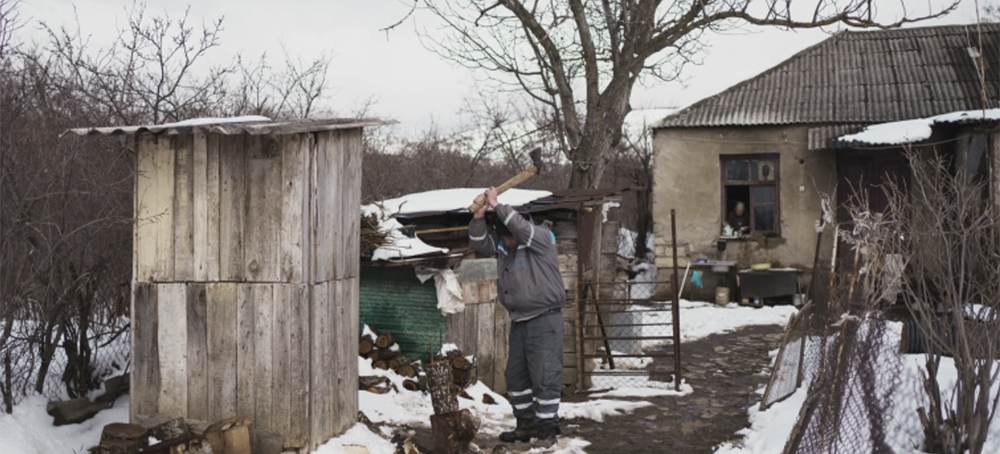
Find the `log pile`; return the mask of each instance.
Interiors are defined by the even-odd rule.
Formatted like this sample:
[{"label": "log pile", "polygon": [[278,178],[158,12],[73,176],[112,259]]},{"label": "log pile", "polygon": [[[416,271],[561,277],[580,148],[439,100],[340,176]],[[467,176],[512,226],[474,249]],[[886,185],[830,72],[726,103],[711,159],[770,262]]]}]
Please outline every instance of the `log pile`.
[{"label": "log pile", "polygon": [[173,417],[161,414],[152,415],[138,415],[135,424],[114,423],[104,426],[99,445],[89,449],[91,454],[279,454],[284,451],[283,440],[280,434],[270,432],[253,430],[251,419],[240,417],[229,418],[210,423]]},{"label": "log pile", "polygon": [[475,363],[463,354],[460,349],[455,348],[442,352],[431,361],[435,363],[444,362],[450,365],[451,373],[453,382],[459,389],[463,389],[476,382],[477,378],[475,370]]},{"label": "log pile", "polygon": [[[411,361],[403,354],[396,343],[394,336],[388,332],[377,333],[373,331],[360,336],[358,347],[359,356],[372,360],[372,364],[374,368],[385,370],[391,370],[406,378],[403,383],[403,387],[408,390],[415,391],[421,389],[419,377],[420,373],[419,364]],[[359,384],[359,389],[377,393],[383,393],[393,388],[389,381],[383,377],[369,376],[371,377],[360,377]]]}]

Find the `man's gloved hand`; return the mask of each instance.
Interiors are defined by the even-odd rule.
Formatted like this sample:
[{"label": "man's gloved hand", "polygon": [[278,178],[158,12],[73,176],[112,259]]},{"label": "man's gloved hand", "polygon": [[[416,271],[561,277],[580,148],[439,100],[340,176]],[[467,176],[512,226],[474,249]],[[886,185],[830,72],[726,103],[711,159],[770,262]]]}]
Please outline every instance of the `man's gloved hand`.
[{"label": "man's gloved hand", "polygon": [[473,214],[475,219],[479,219],[483,218],[488,207],[487,201],[485,193],[479,195],[474,199],[474,203],[479,207]]},{"label": "man's gloved hand", "polygon": [[495,187],[490,187],[483,194],[486,198],[489,206],[494,208],[498,203],[498,195],[497,191]]}]

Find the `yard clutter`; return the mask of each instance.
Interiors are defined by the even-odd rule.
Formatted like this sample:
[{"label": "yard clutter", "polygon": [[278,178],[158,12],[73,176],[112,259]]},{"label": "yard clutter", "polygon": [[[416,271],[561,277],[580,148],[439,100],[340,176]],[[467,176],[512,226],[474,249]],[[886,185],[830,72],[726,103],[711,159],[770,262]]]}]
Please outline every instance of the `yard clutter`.
[{"label": "yard clutter", "polygon": [[275,454],[282,453],[282,438],[280,434],[261,430],[254,430],[251,419],[240,417],[227,418],[210,424],[202,421],[190,420],[159,414],[138,417],[135,424],[123,423],[114,423],[106,425],[103,429],[99,445],[90,449],[93,454]]}]

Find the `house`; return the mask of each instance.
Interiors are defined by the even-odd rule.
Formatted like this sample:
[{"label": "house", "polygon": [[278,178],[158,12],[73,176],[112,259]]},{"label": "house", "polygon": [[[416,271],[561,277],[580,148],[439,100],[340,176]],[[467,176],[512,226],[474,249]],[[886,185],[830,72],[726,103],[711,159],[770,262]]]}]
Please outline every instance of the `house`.
[{"label": "house", "polygon": [[[392,227],[394,237],[385,245],[367,253],[361,263],[360,284],[360,323],[392,333],[403,352],[412,359],[428,360],[429,352],[437,352],[442,342],[454,343],[467,355],[475,355],[478,379],[497,392],[506,392],[504,376],[509,322],[506,311],[496,299],[496,261],[492,258],[480,258],[469,248],[467,226],[472,216],[466,207],[482,189],[455,188],[408,195],[383,202],[380,207],[366,205],[365,212],[383,211],[392,215],[382,223]],[[589,386],[586,379],[578,374],[580,344],[585,351],[592,352],[598,347],[595,342],[579,343],[575,291],[579,280],[612,282],[619,276],[617,204],[622,190],[568,191],[551,192],[514,189],[501,195],[500,201],[517,207],[520,212],[530,214],[534,222],[550,221],[557,241],[557,252],[567,294],[564,308],[564,385],[570,388]],[[461,311],[444,311],[438,307],[445,298],[432,282],[420,283],[417,272],[438,273],[444,279],[455,279],[462,294]]]},{"label": "house", "polygon": [[[841,31],[757,76],[668,116],[654,128],[654,207],[657,266],[671,266],[669,209],[676,209],[680,267],[699,257],[735,260],[742,269],[760,261],[801,270],[800,283],[806,284],[817,252],[816,223],[821,219],[823,198],[840,205],[857,189],[875,189],[886,177],[906,178],[908,166],[898,145],[891,149],[835,140],[871,125],[911,119],[925,119],[946,113],[997,108],[1000,92],[1000,23],[871,31]],[[924,143],[948,154],[967,148],[978,137],[970,124],[942,122]],[[746,203],[751,233],[743,238],[720,242],[721,227],[738,201]],[[827,233],[819,246],[829,252],[833,237]],[[996,128],[996,122],[977,121],[978,128]],[[996,134],[989,147],[996,158]],[[841,209],[838,222],[847,221]],[[878,197],[878,191],[870,191],[869,197]]]}]

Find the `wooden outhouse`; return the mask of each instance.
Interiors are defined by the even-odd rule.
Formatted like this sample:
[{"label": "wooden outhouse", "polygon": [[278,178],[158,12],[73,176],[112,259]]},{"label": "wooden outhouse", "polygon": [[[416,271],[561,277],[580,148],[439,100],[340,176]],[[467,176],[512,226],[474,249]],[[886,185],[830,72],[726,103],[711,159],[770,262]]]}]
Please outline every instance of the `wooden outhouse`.
[{"label": "wooden outhouse", "polygon": [[285,450],[309,451],[353,425],[357,416],[358,253],[362,128],[380,122],[363,120],[299,120],[275,122],[262,118],[204,120],[153,126],[73,130],[79,134],[121,134],[134,136],[136,160],[132,317],[131,416],[158,413],[210,422],[235,415],[253,419],[254,429],[281,433]]}]

